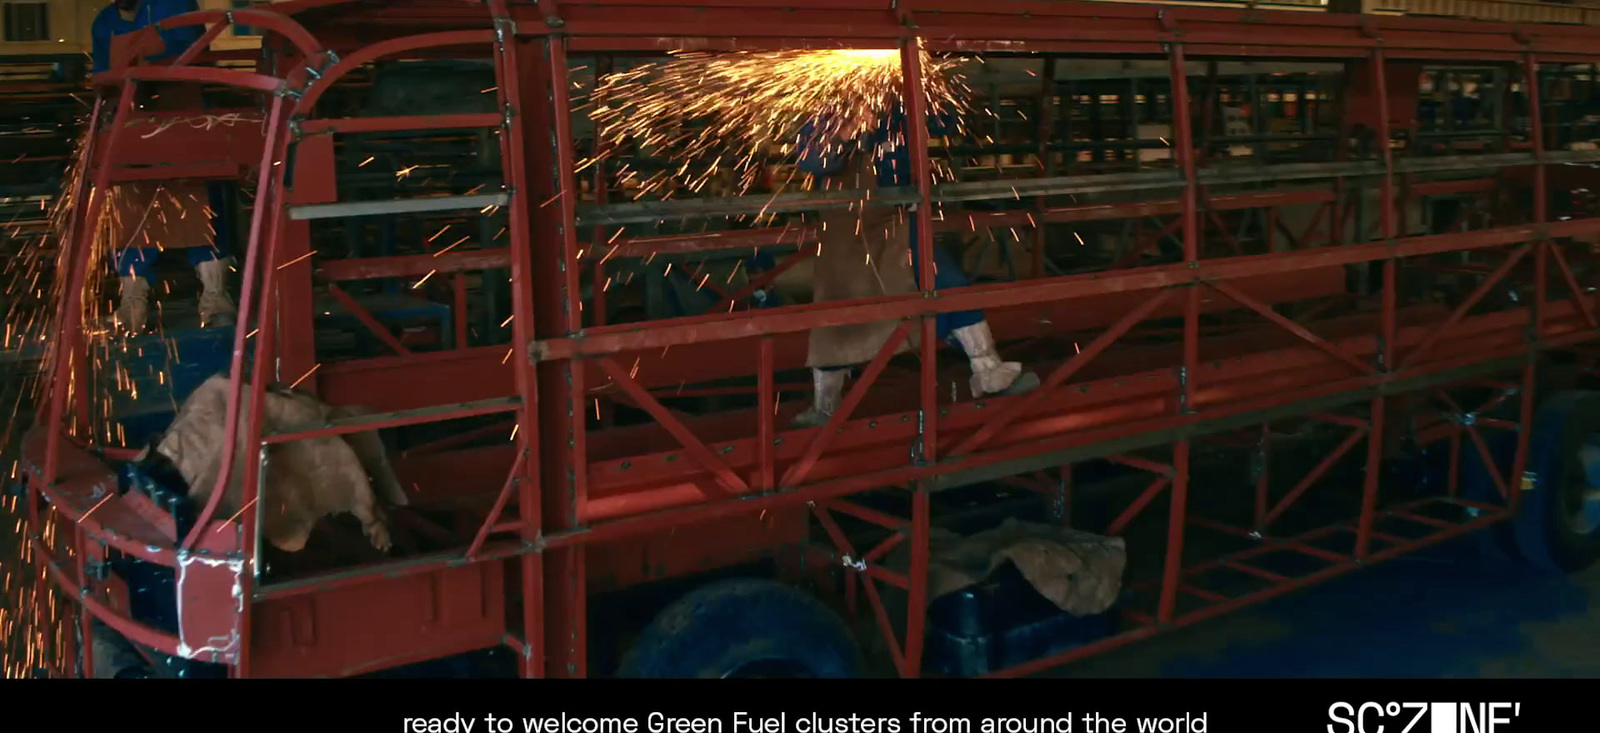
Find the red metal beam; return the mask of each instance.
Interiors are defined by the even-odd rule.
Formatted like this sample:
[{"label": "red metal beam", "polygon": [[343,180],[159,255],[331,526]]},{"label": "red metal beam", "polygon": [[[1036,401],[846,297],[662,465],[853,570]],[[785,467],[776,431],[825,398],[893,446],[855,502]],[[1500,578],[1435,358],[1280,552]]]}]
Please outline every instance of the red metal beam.
[{"label": "red metal beam", "polygon": [[540,362],[672,346],[698,342],[811,330],[821,327],[864,323],[978,309],[1027,306],[1050,301],[1077,300],[1114,293],[1151,290],[1197,282],[1291,272],[1404,257],[1492,247],[1528,241],[1538,236],[1561,237],[1600,232],[1600,217],[1550,223],[1541,227],[1526,225],[1455,234],[1431,235],[1398,239],[1392,244],[1374,243],[1143,268],[1125,273],[1076,275],[1027,282],[976,286],[940,293],[934,298],[911,295],[768,309],[755,314],[722,314],[659,321],[646,331],[632,325],[587,329],[581,339],[571,337],[541,340],[529,345],[530,356]]}]

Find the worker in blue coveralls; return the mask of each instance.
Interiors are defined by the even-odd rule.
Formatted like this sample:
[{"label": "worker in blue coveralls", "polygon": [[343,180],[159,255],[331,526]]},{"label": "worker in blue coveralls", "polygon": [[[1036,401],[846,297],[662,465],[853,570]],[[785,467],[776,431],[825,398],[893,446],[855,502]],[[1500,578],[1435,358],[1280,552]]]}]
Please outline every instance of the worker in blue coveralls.
[{"label": "worker in blue coveralls", "polygon": [[[174,181],[161,183],[121,184],[116,200],[118,223],[129,230],[117,233],[115,264],[120,283],[121,301],[114,319],[121,329],[135,334],[146,330],[149,314],[149,291],[162,249],[185,249],[190,264],[195,268],[203,288],[198,303],[202,327],[232,325],[236,310],[225,288],[229,269],[226,254],[220,247],[208,216],[187,214],[204,210],[207,202],[217,202],[219,192],[198,182]],[[110,68],[112,38],[199,9],[196,0],[115,0],[97,15],[92,25],[94,71],[99,74]],[[201,107],[196,86],[176,84],[153,88],[149,108],[170,110]],[[177,57],[195,43],[203,32],[201,24],[159,30],[164,50],[146,59],[159,62]]]},{"label": "worker in blue coveralls", "polygon": [[[912,207],[903,213],[892,206],[864,206],[846,210],[825,211],[820,214],[819,249],[813,277],[813,302],[839,301],[910,293],[920,289],[917,218]],[[911,151],[907,145],[905,112],[897,104],[864,134],[849,140],[841,125],[825,115],[805,125],[800,134],[797,169],[813,177],[817,188],[863,189],[912,186]],[[810,333],[807,365],[814,375],[813,403],[793,421],[796,427],[823,425],[841,404],[845,382],[852,367],[871,360],[898,326],[894,321],[819,328]],[[940,313],[936,319],[937,337],[964,349],[973,372],[970,384],[974,396],[1020,394],[1038,388],[1039,378],[1016,363],[1000,359],[994,337],[982,311]],[[937,244],[934,248],[934,289],[960,288],[970,284],[958,261]],[[943,135],[953,125],[951,119],[929,116],[930,135]],[[900,348],[908,351],[913,343],[909,339]]]}]

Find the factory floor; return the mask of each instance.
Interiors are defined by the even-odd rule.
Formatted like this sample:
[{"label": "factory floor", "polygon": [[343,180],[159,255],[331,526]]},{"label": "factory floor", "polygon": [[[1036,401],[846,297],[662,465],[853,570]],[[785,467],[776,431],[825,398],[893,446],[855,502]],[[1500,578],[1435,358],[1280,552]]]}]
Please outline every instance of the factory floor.
[{"label": "factory floor", "polygon": [[1269,602],[1080,662],[1050,676],[1075,677],[1390,677],[1413,678],[1600,677],[1600,634],[1594,633],[1600,604],[1600,565],[1568,577],[1541,576],[1526,570],[1485,564],[1470,538],[1457,545],[1402,558]]}]

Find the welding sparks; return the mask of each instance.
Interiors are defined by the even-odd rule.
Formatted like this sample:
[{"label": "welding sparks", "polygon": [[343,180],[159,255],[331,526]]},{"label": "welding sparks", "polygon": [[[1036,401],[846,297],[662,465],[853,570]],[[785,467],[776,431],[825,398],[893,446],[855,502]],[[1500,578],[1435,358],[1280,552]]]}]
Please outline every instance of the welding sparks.
[{"label": "welding sparks", "polygon": [[[850,140],[874,129],[900,103],[903,90],[900,53],[896,50],[812,50],[731,54],[679,53],[672,61],[603,77],[594,96],[599,101],[593,116],[606,150],[625,150],[631,144],[678,164],[641,182],[641,195],[677,184],[697,192],[716,180],[742,194],[756,183],[772,154],[791,158],[799,153],[799,133],[809,123],[816,123],[822,134]],[[966,87],[953,71],[955,61],[936,59],[923,52],[924,88],[930,114],[957,115],[965,109]]]}]

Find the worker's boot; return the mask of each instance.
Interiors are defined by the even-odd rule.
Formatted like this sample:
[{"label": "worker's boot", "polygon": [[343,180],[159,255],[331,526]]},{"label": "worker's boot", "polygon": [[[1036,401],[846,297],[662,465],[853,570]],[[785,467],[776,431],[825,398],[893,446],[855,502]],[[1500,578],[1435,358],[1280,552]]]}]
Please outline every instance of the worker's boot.
[{"label": "worker's boot", "polygon": [[791,424],[795,428],[809,428],[824,425],[841,405],[844,387],[849,371],[845,369],[830,370],[812,369],[814,381],[814,395],[812,404],[804,411],[795,417]]},{"label": "worker's boot", "polygon": [[954,330],[950,333],[958,342],[968,356],[973,373],[970,384],[975,398],[991,395],[1007,396],[1025,393],[1036,389],[1041,382],[1033,372],[1024,372],[1020,363],[1003,361],[998,354],[994,337],[986,320],[969,326]]},{"label": "worker's boot", "polygon": [[228,263],[226,259],[217,259],[201,263],[195,267],[203,288],[199,300],[199,311],[202,328],[233,326],[237,310],[227,294],[227,284]]},{"label": "worker's boot", "polygon": [[120,280],[120,304],[114,315],[115,326],[118,331],[124,333],[138,334],[144,332],[148,320],[150,283],[143,278],[136,276],[122,276]]}]

